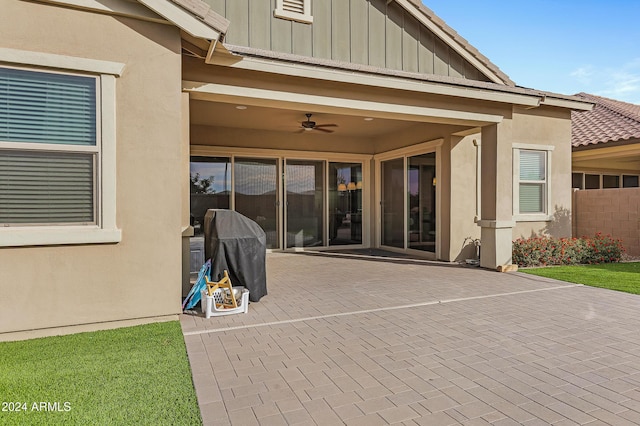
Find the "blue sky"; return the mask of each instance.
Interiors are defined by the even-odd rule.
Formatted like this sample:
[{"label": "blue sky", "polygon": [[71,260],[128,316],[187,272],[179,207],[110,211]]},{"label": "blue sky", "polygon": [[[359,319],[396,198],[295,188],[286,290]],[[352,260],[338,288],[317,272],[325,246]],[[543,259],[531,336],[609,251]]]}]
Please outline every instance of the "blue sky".
[{"label": "blue sky", "polygon": [[517,85],[564,94],[585,92],[633,103],[640,104],[640,0],[470,0],[423,0],[424,4],[438,15],[510,77]]}]

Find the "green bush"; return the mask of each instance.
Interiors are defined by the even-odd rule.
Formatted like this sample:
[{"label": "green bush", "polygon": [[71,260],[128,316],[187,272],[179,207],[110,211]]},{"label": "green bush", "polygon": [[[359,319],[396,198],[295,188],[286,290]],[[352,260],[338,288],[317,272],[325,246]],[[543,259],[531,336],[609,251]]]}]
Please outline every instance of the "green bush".
[{"label": "green bush", "polygon": [[619,262],[624,251],[621,241],[598,232],[593,238],[564,238],[556,239],[548,237],[536,237],[525,239],[519,239],[513,242],[513,263],[523,267],[532,266],[559,265],[586,264]]}]

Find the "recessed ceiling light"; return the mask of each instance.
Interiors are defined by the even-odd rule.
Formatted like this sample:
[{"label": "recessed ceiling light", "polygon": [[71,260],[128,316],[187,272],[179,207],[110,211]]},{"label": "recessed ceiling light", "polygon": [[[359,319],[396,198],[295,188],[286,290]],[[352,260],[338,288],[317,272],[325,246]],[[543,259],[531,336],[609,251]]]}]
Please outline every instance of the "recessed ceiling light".
[{"label": "recessed ceiling light", "polygon": [[235,107],[236,109],[241,110],[246,110],[247,108],[248,107],[243,105],[239,105]]},{"label": "recessed ceiling light", "polygon": [[371,117],[367,117],[363,119],[365,120],[363,121],[372,121],[375,119]]}]

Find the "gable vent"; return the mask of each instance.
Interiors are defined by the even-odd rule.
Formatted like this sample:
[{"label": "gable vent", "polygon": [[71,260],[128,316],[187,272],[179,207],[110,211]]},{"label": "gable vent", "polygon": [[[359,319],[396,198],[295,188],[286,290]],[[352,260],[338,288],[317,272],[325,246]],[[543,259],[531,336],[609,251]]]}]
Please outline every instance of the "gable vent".
[{"label": "gable vent", "polygon": [[294,13],[304,14],[304,0],[283,0],[283,10],[286,11]]},{"label": "gable vent", "polygon": [[309,24],[313,22],[313,18],[311,14],[311,7],[310,0],[276,0],[276,7],[274,11],[274,16],[278,18],[296,21]]}]

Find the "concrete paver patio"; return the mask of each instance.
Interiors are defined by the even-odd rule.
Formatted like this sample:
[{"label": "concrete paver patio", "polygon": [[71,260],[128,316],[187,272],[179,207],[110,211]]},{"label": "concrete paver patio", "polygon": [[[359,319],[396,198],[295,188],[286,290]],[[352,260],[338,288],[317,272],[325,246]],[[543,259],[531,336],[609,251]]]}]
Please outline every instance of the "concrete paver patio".
[{"label": "concrete paver patio", "polygon": [[373,425],[394,424],[418,425],[481,424],[505,425],[640,424],[640,296],[581,286],[523,274],[502,274],[478,269],[406,260],[395,262],[342,256],[277,253],[267,255],[268,295],[258,303],[252,303],[247,314],[209,318],[185,314],[181,319],[199,403],[205,425]]}]

